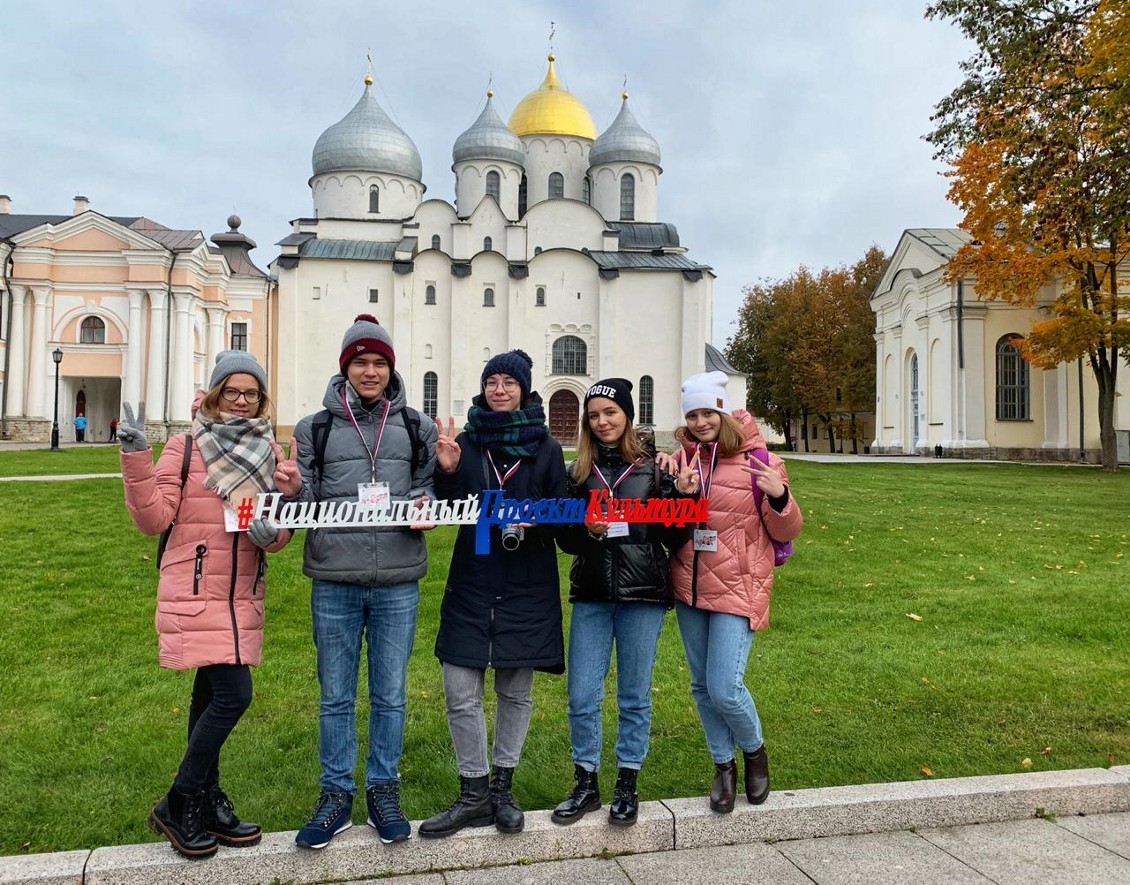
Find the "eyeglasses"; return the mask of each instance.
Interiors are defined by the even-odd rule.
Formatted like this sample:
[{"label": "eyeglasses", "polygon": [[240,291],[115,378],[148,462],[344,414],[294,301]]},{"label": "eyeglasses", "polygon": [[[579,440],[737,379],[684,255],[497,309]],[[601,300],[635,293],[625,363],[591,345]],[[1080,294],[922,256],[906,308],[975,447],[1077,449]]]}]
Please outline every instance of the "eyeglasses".
[{"label": "eyeglasses", "polygon": [[493,390],[501,388],[507,392],[513,392],[520,387],[519,383],[512,379],[500,381],[487,381],[484,385],[484,390]]},{"label": "eyeglasses", "polygon": [[221,388],[220,393],[223,399],[229,402],[235,402],[242,396],[247,404],[257,404],[262,398],[262,392],[256,389],[246,390],[241,390],[229,387]]}]

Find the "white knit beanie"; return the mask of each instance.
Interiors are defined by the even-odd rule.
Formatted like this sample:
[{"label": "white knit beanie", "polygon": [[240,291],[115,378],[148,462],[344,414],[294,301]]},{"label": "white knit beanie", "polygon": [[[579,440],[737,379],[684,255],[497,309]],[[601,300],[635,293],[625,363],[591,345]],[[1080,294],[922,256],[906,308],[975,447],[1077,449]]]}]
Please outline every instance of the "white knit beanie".
[{"label": "white knit beanie", "polygon": [[729,414],[730,409],[726,393],[727,375],[720,371],[711,371],[690,376],[682,383],[682,411],[684,415],[698,409],[707,409]]}]

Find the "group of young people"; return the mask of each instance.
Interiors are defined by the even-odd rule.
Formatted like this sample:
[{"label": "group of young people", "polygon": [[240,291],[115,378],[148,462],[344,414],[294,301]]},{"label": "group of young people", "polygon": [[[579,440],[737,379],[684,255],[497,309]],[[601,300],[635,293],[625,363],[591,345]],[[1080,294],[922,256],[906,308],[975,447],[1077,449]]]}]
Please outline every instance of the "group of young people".
[{"label": "group of young people", "polygon": [[[610,377],[591,386],[584,398],[575,460],[567,467],[532,381],[532,359],[517,349],[488,360],[464,427],[426,418],[407,404],[391,338],[374,317],[362,314],[348,329],[320,411],[299,421],[288,455],[274,439],[266,373],[246,351],[221,352],[188,434],[172,437],[154,465],[146,439],[143,403],[135,416],[128,404],[118,429],[127,508],[139,530],[162,535],[156,621],[162,667],[195,670],[185,751],[175,781],[149,814],[149,824],[187,858],[209,857],[220,846],[258,843],[260,827],[240,819],[219,783],[219,752],[252,698],[250,667],[259,664],[262,643],[265,554],[285,547],[292,533],[260,518],[241,532],[233,508],[244,496],[276,491],[290,500],[384,505],[393,501],[464,498],[497,489],[512,499],[587,498],[595,491],[616,499],[707,498],[708,522],[683,528],[651,522],[492,525],[489,552],[476,553],[476,526],[459,527],[435,638],[460,789],[452,804],[418,825],[419,837],[444,838],[466,827],[494,826],[503,833],[521,832],[525,816],[512,790],[533,709],[533,672],[566,673],[574,784],[551,818],[564,826],[603,806],[599,786],[604,688],[615,646],[618,723],[610,824],[630,827],[639,813],[637,779],[649,749],[652,673],[665,612],[675,608],[691,675],[691,687],[715,770],[709,800],[714,812],[730,812],[738,791],[736,749],[744,756],[744,790],[749,803],[762,803],[770,793],[768,764],[757,708],[744,680],[754,634],[767,624],[776,543],[795,539],[803,522],[780,458],[770,455],[751,415],[729,407],[722,372],[694,374],[682,386],[683,425],[673,454],[656,453],[636,429],[631,381]],[[412,830],[400,807],[398,766],[405,730],[407,662],[415,639],[420,580],[427,571],[426,526],[324,527],[306,531],[303,570],[312,579],[311,608],[319,687],[320,792],[310,817],[295,837],[299,847],[319,849],[352,824],[357,752],[355,708],[361,649],[366,646],[370,707],[364,787],[368,823],[386,844],[405,841]],[[569,643],[565,648],[557,549],[571,555]],[[488,729],[482,697],[491,670],[496,700],[493,727]]]}]

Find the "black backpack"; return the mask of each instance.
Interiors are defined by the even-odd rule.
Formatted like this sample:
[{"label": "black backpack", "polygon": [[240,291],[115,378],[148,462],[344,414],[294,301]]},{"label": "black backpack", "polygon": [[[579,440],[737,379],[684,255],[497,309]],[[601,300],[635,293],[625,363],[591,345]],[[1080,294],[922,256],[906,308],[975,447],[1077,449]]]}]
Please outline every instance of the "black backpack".
[{"label": "black backpack", "polygon": [[[329,410],[322,410],[314,416],[312,424],[312,439],[314,451],[314,470],[317,481],[321,482],[324,470],[325,454],[330,429],[334,416]],[[418,411],[410,407],[405,407],[400,413],[409,437],[411,449],[411,472],[414,477],[420,465],[422,445],[419,436],[421,417]]]}]

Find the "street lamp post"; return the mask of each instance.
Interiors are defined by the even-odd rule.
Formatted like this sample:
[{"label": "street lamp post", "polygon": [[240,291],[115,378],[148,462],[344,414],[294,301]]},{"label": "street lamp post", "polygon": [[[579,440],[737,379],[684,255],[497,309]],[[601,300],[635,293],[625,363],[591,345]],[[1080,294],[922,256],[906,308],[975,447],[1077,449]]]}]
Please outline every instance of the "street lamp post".
[{"label": "street lamp post", "polygon": [[52,353],[52,358],[55,364],[54,413],[51,435],[50,451],[60,451],[59,442],[59,427],[58,422],[59,400],[59,381],[60,365],[64,354],[60,348],[56,348]]}]

